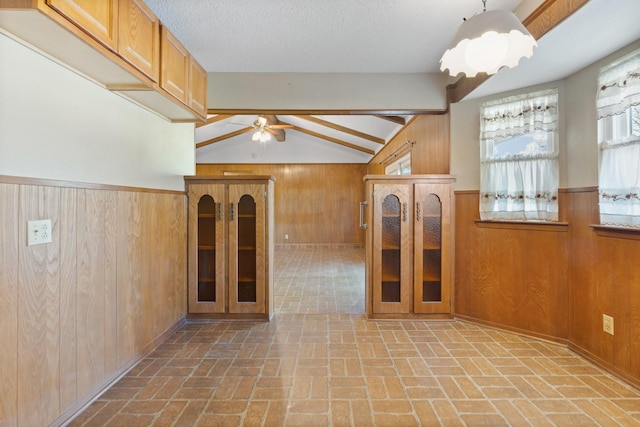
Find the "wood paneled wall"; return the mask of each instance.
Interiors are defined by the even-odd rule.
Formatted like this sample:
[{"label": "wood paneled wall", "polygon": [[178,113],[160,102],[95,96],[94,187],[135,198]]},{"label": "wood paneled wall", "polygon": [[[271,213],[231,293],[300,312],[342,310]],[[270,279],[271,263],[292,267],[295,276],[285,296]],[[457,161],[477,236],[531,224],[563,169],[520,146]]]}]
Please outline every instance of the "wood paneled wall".
[{"label": "wood paneled wall", "polygon": [[[589,225],[598,223],[598,189],[561,190],[559,197],[561,220],[568,222],[567,226],[484,225],[475,223],[478,218],[479,191],[456,191],[456,231],[455,274],[456,282],[455,311],[459,317],[568,344],[570,348],[640,387],[640,342],[636,339],[640,324],[640,264],[634,260],[640,259],[640,240],[600,236]],[[615,335],[611,336],[602,331],[602,313],[614,317]]]},{"label": "wood paneled wall", "polygon": [[[362,164],[197,164],[196,175],[221,175],[225,172],[259,175],[270,175],[275,177],[275,244],[364,244],[364,229],[359,228],[359,203],[364,200],[364,185],[363,178],[366,173],[366,165]],[[289,239],[285,240],[287,234]]]},{"label": "wood paneled wall", "polygon": [[[186,304],[186,198],[183,193],[111,188],[83,188],[81,184],[60,183],[0,177],[0,346],[3,352],[0,373],[0,426],[42,426],[63,421],[141,357],[157,339],[184,319]],[[53,243],[34,246],[26,246],[27,220],[51,218]]]},{"label": "wood paneled wall", "polygon": [[450,169],[450,114],[432,114],[418,115],[399,133],[380,150],[369,163],[367,174],[384,174],[385,166],[381,163],[391,163],[393,159],[393,153],[402,148],[406,141],[415,142],[411,155],[413,174],[448,174]]}]

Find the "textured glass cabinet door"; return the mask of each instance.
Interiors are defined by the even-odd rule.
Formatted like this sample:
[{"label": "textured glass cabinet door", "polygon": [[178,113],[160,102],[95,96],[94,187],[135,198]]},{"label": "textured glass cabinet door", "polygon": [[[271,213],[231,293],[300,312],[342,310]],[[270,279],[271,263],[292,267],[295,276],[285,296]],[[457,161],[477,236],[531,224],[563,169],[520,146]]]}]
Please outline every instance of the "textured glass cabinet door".
[{"label": "textured glass cabinet door", "polygon": [[222,211],[225,194],[224,186],[212,184],[192,186],[189,191],[189,261],[189,277],[188,304],[190,313],[224,313],[226,300],[225,283],[225,256],[224,215]]},{"label": "textured glass cabinet door", "polygon": [[411,288],[409,255],[411,239],[409,231],[410,220],[409,216],[410,190],[406,185],[380,184],[374,186],[374,208],[373,217],[374,227],[373,232],[374,248],[373,253],[375,269],[372,276],[373,308],[375,313],[406,313],[410,308],[410,298]]},{"label": "textured glass cabinet door", "polygon": [[415,202],[414,245],[415,249],[414,266],[414,312],[419,313],[446,313],[450,312],[449,267],[443,265],[443,254],[449,250],[449,223],[450,219],[449,186],[440,184],[417,184],[415,188]]},{"label": "textured glass cabinet door", "polygon": [[235,184],[229,186],[229,308],[229,313],[265,313],[265,270],[259,266],[264,266],[265,240],[265,186],[261,184]]}]

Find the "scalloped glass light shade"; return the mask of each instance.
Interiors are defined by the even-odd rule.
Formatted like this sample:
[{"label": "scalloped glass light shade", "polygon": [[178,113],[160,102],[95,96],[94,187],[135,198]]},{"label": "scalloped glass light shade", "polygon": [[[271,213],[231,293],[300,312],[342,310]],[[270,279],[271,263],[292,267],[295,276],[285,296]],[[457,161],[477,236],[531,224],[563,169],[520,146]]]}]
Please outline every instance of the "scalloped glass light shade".
[{"label": "scalloped glass light shade", "polygon": [[442,71],[449,70],[449,75],[455,76],[462,72],[468,77],[473,77],[478,73],[496,74],[502,67],[514,68],[522,58],[530,58],[533,54],[533,48],[538,44],[524,26],[512,12],[505,10],[493,10],[476,15],[463,22],[450,46],[454,46],[447,50],[440,61]]}]

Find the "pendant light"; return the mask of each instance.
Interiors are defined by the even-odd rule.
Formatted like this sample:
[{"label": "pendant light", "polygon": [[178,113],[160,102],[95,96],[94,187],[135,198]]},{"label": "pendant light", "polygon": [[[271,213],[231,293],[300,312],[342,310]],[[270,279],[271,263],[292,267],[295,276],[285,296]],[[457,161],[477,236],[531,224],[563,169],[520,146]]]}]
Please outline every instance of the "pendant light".
[{"label": "pendant light", "polygon": [[502,67],[514,68],[523,57],[530,58],[537,43],[521,22],[512,12],[505,10],[486,11],[486,0],[482,0],[484,8],[482,13],[465,20],[458,30],[450,48],[445,52],[440,61],[442,71],[449,70],[449,75],[455,76],[462,72],[468,77],[473,77],[478,73],[484,72],[489,75],[497,73]]}]

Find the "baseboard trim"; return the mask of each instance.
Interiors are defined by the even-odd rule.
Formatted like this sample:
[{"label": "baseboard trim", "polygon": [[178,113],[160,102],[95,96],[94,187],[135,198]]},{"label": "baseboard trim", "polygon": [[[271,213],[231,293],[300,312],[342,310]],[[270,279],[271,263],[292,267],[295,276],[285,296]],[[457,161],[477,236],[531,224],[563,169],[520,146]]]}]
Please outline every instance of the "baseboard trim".
[{"label": "baseboard trim", "polygon": [[360,249],[364,248],[364,243],[290,243],[284,244],[280,243],[274,245],[276,249],[348,249],[352,248],[356,249]]},{"label": "baseboard trim", "polygon": [[126,362],[117,370],[108,376],[99,383],[89,392],[70,407],[54,420],[49,426],[54,427],[65,426],[96,400],[113,385],[123,377],[145,357],[153,351],[162,343],[177,329],[187,322],[184,316],[182,317],[157,337],[143,349]]},{"label": "baseboard trim", "polygon": [[524,336],[530,338],[534,338],[543,341],[567,347],[570,345],[569,341],[565,339],[534,332],[527,330],[496,323],[464,315],[456,314],[454,319],[461,321],[476,324],[498,330]]},{"label": "baseboard trim", "polygon": [[572,343],[569,343],[568,348],[572,351],[611,375],[623,381],[636,389],[640,390],[640,379],[633,377],[622,371],[610,363],[604,360],[584,349]]},{"label": "baseboard trim", "polygon": [[612,364],[596,356],[585,349],[578,346],[567,339],[553,337],[495,323],[486,321],[468,316],[460,315],[456,314],[455,319],[461,321],[478,325],[527,337],[558,345],[565,347],[580,357],[586,360],[607,373],[635,388],[640,390],[640,379],[629,375]]}]

